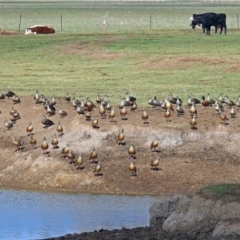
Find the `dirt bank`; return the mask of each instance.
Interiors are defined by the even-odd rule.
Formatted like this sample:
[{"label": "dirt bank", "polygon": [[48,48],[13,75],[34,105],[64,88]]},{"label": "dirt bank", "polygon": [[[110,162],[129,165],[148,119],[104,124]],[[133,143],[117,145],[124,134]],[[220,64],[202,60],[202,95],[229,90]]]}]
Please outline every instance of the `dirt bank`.
[{"label": "dirt bank", "polygon": [[[21,97],[21,103],[15,105],[10,98],[0,102],[1,139],[0,144],[0,186],[28,189],[97,193],[134,194],[159,194],[182,193],[193,194],[206,185],[221,183],[239,183],[239,162],[240,150],[239,117],[237,112],[237,118],[231,118],[228,125],[223,125],[214,108],[209,106],[206,110],[202,105],[198,106],[197,130],[191,130],[189,123],[191,119],[187,105],[183,107],[186,113],[182,116],[177,116],[176,111],[171,114],[170,122],[166,122],[163,111],[150,108],[146,108],[149,117],[147,125],[142,123],[142,106],[132,113],[128,108],[127,120],[121,120],[118,107],[115,108],[116,116],[112,123],[108,118],[101,119],[97,106],[93,111],[92,118],[99,118],[99,128],[92,128],[91,121],[87,121],[84,115],[79,115],[70,103],[61,98],[57,99],[56,114],[48,117],[43,105],[37,105],[32,97]],[[82,170],[77,170],[71,160],[62,157],[61,149],[68,144],[77,157],[81,152],[84,163]],[[136,152],[136,157],[133,161],[137,169],[137,174],[136,178],[130,178],[128,149],[132,142]],[[89,156],[94,146],[98,154],[97,161],[101,163],[102,168],[100,177],[96,177],[93,172],[94,166],[90,164]],[[10,131],[3,125],[5,120],[10,121],[10,112],[13,107],[20,115],[20,119],[16,120]],[[58,148],[54,149],[51,142],[57,132],[57,128],[59,120],[64,129],[62,137],[58,138],[59,142]],[[27,136],[26,128],[31,121],[33,128],[33,137],[38,141],[34,150],[29,143],[29,136]],[[45,115],[55,123],[50,128],[44,128],[40,118]],[[123,127],[125,137],[123,145],[118,145],[115,138]],[[23,141],[22,150],[17,152],[12,140],[13,136]],[[151,171],[150,162],[154,159],[159,159],[158,171]],[[150,150],[150,143],[156,139],[159,143],[156,153]],[[49,146],[46,152],[40,148],[45,136]],[[61,118],[57,111],[60,107],[68,113],[66,117]],[[229,108],[225,106],[225,113],[229,115]]]}]

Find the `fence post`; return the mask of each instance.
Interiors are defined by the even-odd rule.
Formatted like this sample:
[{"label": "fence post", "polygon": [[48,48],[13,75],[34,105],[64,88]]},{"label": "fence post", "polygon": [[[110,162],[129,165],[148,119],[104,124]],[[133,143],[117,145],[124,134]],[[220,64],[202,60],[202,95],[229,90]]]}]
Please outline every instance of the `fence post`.
[{"label": "fence post", "polygon": [[239,29],[239,22],[238,13],[237,16],[237,26]]},{"label": "fence post", "polygon": [[62,31],[62,14],[61,16],[61,33]]},{"label": "fence post", "polygon": [[150,17],[150,30],[152,28],[151,23],[152,25],[151,21],[152,23],[151,18],[151,14]]},{"label": "fence post", "polygon": [[21,18],[22,18],[20,14],[19,25],[19,31],[20,33],[21,25]]}]

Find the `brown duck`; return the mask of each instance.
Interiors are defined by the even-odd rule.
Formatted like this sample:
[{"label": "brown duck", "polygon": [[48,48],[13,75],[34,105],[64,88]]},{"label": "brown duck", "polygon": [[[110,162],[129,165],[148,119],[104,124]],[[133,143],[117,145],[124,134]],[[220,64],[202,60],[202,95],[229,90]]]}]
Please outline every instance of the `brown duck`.
[{"label": "brown duck", "polygon": [[131,173],[130,177],[136,177],[137,175],[137,169],[135,165],[134,165],[132,161],[131,162],[129,166],[129,170]]}]

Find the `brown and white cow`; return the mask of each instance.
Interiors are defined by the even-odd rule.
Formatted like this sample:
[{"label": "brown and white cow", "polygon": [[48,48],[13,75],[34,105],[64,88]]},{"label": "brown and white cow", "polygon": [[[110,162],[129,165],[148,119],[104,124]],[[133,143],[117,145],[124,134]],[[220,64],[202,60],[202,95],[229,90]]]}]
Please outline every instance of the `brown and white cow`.
[{"label": "brown and white cow", "polygon": [[34,34],[50,34],[55,33],[55,31],[52,27],[45,25],[36,25],[25,29],[25,35]]}]

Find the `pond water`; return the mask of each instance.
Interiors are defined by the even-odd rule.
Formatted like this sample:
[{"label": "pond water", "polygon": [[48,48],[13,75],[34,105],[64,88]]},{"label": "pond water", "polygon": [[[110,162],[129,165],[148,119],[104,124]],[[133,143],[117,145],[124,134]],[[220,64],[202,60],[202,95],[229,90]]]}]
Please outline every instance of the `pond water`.
[{"label": "pond water", "polygon": [[36,192],[9,190],[0,190],[0,240],[35,239],[40,239],[60,236],[68,234],[86,232],[102,229],[119,229],[123,227],[127,228],[131,228],[143,226],[148,226],[150,217],[149,213],[149,209],[153,202],[157,200],[157,197],[153,196],[109,195],[79,194],[71,194],[40,192]]}]

